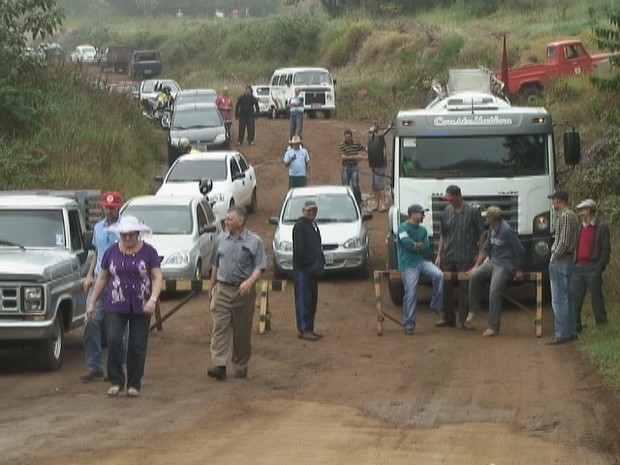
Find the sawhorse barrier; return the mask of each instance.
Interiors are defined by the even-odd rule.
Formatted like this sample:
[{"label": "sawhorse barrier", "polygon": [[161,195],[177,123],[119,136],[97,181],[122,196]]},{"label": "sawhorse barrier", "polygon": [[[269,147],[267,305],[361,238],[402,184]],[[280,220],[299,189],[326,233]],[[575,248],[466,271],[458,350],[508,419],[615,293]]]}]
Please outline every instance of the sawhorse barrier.
[{"label": "sawhorse barrier", "polygon": [[[383,335],[383,323],[386,318],[403,327],[403,322],[395,317],[383,312],[381,293],[381,278],[386,277],[389,279],[403,279],[399,270],[387,270],[385,271],[374,271],[374,284],[376,301],[377,323],[378,324],[377,333],[380,337]],[[535,334],[537,338],[543,336],[543,311],[542,307],[543,293],[542,289],[543,285],[543,272],[532,272],[530,273],[523,273],[524,281],[536,281],[536,301]],[[467,273],[463,272],[444,272],[444,279],[449,280],[468,281],[469,277]],[[503,293],[502,297],[523,310],[530,313],[530,310],[522,304]]]},{"label": "sawhorse barrier", "polygon": [[[163,322],[169,318],[174,314],[189,301],[198,295],[203,291],[210,291],[212,284],[211,280],[196,281],[194,280],[165,280],[162,286],[162,291],[169,292],[192,291],[186,296],[164,315],[162,315],[159,299],[156,304],[155,315],[155,323],[150,327],[150,331],[156,330],[163,331]],[[269,296],[269,291],[282,291],[286,289],[287,281],[272,280],[259,280],[256,284],[257,294],[256,307],[259,311],[259,334],[263,334],[267,331],[271,329],[270,321],[271,317],[268,300]]]}]

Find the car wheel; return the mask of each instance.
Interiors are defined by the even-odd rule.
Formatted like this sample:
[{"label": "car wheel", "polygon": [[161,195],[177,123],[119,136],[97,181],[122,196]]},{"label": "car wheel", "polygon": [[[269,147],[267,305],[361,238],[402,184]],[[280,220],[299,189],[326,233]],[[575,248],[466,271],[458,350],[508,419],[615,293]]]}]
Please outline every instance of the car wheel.
[{"label": "car wheel", "polygon": [[367,249],[366,253],[363,267],[359,269],[358,275],[360,279],[368,279],[372,274],[372,269],[370,261],[369,251]]},{"label": "car wheel", "polygon": [[36,356],[38,360],[38,365],[45,370],[54,370],[59,369],[62,364],[64,349],[64,329],[61,315],[57,314],[52,326],[52,334],[46,339],[38,343],[36,347]]},{"label": "car wheel", "polygon": [[255,213],[257,210],[257,202],[258,204],[257,197],[257,192],[255,187],[252,194],[252,196],[251,201],[248,207],[248,213]]},{"label": "car wheel", "polygon": [[274,256],[272,263],[273,273],[274,279],[279,280],[285,279],[286,277],[285,273],[278,267],[275,257]]}]

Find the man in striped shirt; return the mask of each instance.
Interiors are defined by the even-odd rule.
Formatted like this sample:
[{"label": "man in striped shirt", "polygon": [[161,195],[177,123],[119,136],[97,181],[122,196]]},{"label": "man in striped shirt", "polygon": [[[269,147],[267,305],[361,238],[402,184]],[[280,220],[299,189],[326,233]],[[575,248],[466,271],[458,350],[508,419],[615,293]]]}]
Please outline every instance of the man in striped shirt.
[{"label": "man in striped shirt", "polygon": [[344,141],[340,144],[339,149],[342,165],[341,181],[343,185],[351,186],[357,203],[361,206],[362,202],[362,198],[360,188],[358,162],[367,159],[367,157],[358,153],[367,150],[365,146],[359,142],[353,139],[352,131],[348,129],[344,133]]},{"label": "man in striped shirt", "polygon": [[553,207],[556,213],[555,239],[551,249],[551,254],[549,266],[549,275],[552,305],[555,317],[555,337],[546,344],[554,345],[569,342],[577,337],[577,327],[575,303],[571,296],[570,282],[574,266],[574,255],[578,238],[580,223],[577,215],[568,208],[568,193],[564,190],[558,190],[548,196],[552,201]]}]

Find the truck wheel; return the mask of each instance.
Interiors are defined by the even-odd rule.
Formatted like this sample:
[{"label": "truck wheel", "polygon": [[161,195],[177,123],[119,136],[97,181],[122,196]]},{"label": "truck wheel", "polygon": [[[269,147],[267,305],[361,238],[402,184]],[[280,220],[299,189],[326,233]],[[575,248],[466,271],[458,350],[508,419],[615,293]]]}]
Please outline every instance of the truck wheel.
[{"label": "truck wheel", "polygon": [[[398,281],[388,278],[388,288],[391,300],[396,305],[400,306],[403,304],[404,296],[404,287],[402,281]],[[391,235],[389,239],[387,267],[390,270],[397,269],[397,254],[395,238]]]},{"label": "truck wheel", "polygon": [[64,349],[64,332],[62,318],[60,314],[57,314],[52,327],[52,334],[46,339],[38,343],[36,349],[38,364],[43,370],[54,370],[59,369],[62,364]]},{"label": "truck wheel", "polygon": [[309,119],[315,119],[316,117],[316,111],[312,111],[312,110],[307,112]]},{"label": "truck wheel", "polygon": [[332,112],[330,111],[324,111],[323,113],[324,119],[331,119],[332,115]]},{"label": "truck wheel", "polygon": [[540,105],[542,102],[542,90],[535,86],[529,86],[523,89],[522,94],[527,104],[532,105]]}]

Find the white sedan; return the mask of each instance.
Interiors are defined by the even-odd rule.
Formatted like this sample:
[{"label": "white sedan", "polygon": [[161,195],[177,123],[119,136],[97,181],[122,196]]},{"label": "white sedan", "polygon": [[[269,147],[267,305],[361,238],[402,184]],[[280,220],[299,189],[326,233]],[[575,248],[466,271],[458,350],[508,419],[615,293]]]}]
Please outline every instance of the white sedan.
[{"label": "white sedan", "polygon": [[158,252],[161,262],[161,267],[164,279],[175,280],[187,279],[200,280],[209,275],[211,256],[218,234],[222,232],[221,223],[216,217],[206,199],[201,196],[141,196],[130,199],[121,209],[121,215],[133,215],[152,228],[153,234],[146,237],[145,241],[151,244]]},{"label": "white sedan", "polygon": [[79,62],[92,64],[97,62],[97,53],[95,47],[91,45],[79,45],[74,52],[70,55],[71,61],[75,63]]},{"label": "white sedan", "polygon": [[189,195],[200,195],[199,184],[202,179],[212,179],[213,189],[208,193],[208,197],[213,206],[213,211],[222,222],[229,208],[236,205],[245,207],[250,214],[257,210],[257,181],[254,167],[250,165],[241,153],[232,151],[214,151],[183,155],[174,162],[163,179],[163,183],[155,195],[160,196]]}]

